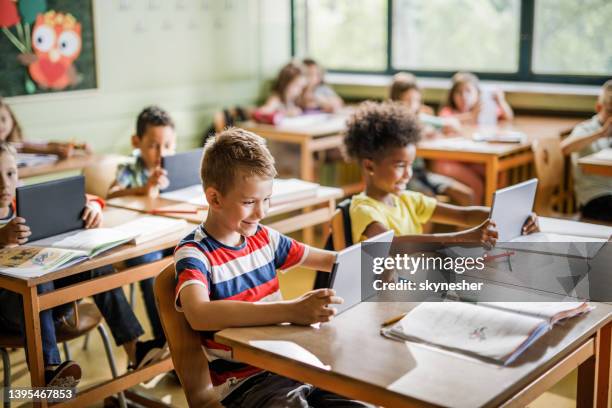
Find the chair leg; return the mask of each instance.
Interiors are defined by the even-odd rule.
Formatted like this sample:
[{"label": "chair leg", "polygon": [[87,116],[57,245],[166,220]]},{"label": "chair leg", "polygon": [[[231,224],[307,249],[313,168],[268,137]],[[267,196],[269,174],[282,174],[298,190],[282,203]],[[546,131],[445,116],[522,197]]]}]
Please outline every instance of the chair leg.
[{"label": "chair leg", "polygon": [[85,335],[82,348],[83,351],[86,351],[88,347],[89,337],[89,332]]},{"label": "chair leg", "polygon": [[131,283],[130,286],[129,302],[132,309],[134,309],[135,303],[135,283]]},{"label": "chair leg", "polygon": [[[97,328],[99,332],[102,339],[111,372],[113,378],[117,378],[118,376],[116,365],[114,357],[107,332],[103,325],[99,324]],[[120,392],[118,395],[120,407],[123,408],[127,408],[127,404],[124,393]]]},{"label": "chair leg", "polygon": [[72,360],[70,350],[67,342],[63,342],[63,347],[66,361],[67,360]]},{"label": "chair leg", "polygon": [[[0,348],[0,354],[2,354],[3,368],[3,387],[6,389],[10,388],[11,382],[11,371],[10,360],[8,352],[5,348]],[[10,408],[10,402],[6,399],[3,403],[3,408]]]}]

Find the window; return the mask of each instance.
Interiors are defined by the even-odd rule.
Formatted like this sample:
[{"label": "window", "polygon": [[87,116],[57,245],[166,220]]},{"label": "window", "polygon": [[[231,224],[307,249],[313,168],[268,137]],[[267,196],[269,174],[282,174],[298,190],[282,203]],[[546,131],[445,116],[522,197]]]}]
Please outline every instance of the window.
[{"label": "window", "polygon": [[535,14],[533,71],[538,73],[553,74],[596,75],[612,75],[612,36],[610,29],[612,22],[612,2],[607,0],[567,1],[549,0],[537,0]]},{"label": "window", "polygon": [[486,79],[599,84],[612,75],[612,38],[609,34],[609,26],[612,19],[612,2],[605,0],[561,1],[553,0],[292,0],[293,55],[300,57],[308,56],[317,59],[328,69],[339,72],[393,73],[400,71],[409,71],[421,76],[449,76],[457,70],[471,71]]},{"label": "window", "polygon": [[307,54],[311,57],[325,62],[325,66],[331,69],[386,70],[387,34],[386,26],[387,12],[387,0],[299,0],[294,2],[294,11],[298,17],[295,21],[296,29],[296,41],[303,55]]}]

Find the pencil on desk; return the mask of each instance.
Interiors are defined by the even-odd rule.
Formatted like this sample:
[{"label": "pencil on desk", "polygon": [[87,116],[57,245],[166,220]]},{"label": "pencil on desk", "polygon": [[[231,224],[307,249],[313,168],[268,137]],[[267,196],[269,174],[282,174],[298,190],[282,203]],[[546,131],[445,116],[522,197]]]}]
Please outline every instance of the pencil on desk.
[{"label": "pencil on desk", "polygon": [[385,321],[380,325],[383,327],[385,327],[395,323],[399,321],[407,315],[407,313],[402,313],[401,315],[394,317]]}]

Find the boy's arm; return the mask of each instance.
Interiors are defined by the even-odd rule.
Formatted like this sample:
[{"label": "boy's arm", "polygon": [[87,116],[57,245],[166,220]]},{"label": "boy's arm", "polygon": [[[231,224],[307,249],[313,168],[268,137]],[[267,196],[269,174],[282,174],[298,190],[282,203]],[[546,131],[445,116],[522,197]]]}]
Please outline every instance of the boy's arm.
[{"label": "boy's arm", "polygon": [[335,313],[335,309],[326,307],[329,304],[341,304],[341,299],[336,297],[333,289],[321,289],[308,292],[300,298],[290,301],[268,302],[253,302],[226,300],[220,300],[210,301],[206,288],[202,285],[189,285],[182,289],[179,296],[183,311],[188,322],[194,330],[205,331],[221,330],[226,328],[237,327],[271,325],[288,322],[304,325],[331,320]]},{"label": "boy's arm", "polygon": [[306,250],[308,251],[307,255],[300,266],[310,269],[318,270],[322,271],[331,272],[336,258],[336,252],[316,248],[308,246]]},{"label": "boy's arm", "polygon": [[125,196],[136,195],[146,195],[147,191],[145,186],[140,187],[126,188],[122,186],[115,180],[109,189],[107,196],[108,199]]},{"label": "boy's arm", "polygon": [[596,131],[589,135],[572,134],[561,142],[561,148],[564,155],[567,155],[575,151],[579,151],[588,146],[595,141],[600,138],[609,135],[612,128],[612,118],[608,118],[600,130]]}]

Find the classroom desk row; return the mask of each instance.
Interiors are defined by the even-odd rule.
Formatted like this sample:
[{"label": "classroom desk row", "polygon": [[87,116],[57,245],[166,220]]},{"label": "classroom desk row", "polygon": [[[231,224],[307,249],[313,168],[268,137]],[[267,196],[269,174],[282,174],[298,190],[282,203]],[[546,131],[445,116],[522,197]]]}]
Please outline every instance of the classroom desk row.
[{"label": "classroom desk row", "polygon": [[[417,156],[427,159],[436,159],[453,160],[481,164],[485,167],[485,205],[491,205],[493,193],[498,188],[498,173],[520,167],[533,162],[533,156],[530,145],[535,138],[558,137],[561,132],[572,128],[578,121],[574,119],[527,116],[518,116],[510,123],[501,125],[496,129],[519,131],[527,134],[527,140],[523,143],[494,143],[476,142],[471,139],[472,134],[480,128],[473,126],[465,126],[460,137],[422,141],[417,146]],[[346,127],[345,120],[348,114],[344,113],[339,115],[332,115],[322,121],[311,123],[305,120],[294,124],[277,126],[257,123],[253,121],[243,122],[241,126],[272,141],[297,145],[300,150],[300,178],[307,181],[315,181],[315,171],[313,157],[314,152],[342,147],[343,143],[342,133]]]}]

